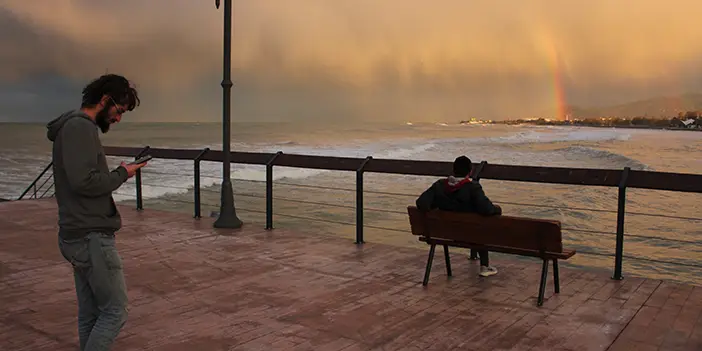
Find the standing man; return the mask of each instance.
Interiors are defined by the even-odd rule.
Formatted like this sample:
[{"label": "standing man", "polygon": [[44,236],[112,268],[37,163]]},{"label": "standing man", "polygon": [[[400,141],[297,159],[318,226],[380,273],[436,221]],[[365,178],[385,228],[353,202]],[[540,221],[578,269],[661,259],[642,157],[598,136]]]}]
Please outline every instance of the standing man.
[{"label": "standing man", "polygon": [[133,165],[123,163],[115,169],[109,170],[97,129],[106,134],[112,124],[120,122],[123,114],[134,109],[140,102],[137,92],[124,77],[111,74],[102,76],[88,84],[82,91],[82,103],[80,109],[67,112],[47,124],[47,138],[53,142],[53,173],[58,211],[59,236],[58,245],[61,253],[73,268],[78,305],[78,327],[81,351],[108,350],[127,320],[127,295],[121,260],[115,245],[115,234],[121,227],[121,218],[111,194],[146,164]]}]

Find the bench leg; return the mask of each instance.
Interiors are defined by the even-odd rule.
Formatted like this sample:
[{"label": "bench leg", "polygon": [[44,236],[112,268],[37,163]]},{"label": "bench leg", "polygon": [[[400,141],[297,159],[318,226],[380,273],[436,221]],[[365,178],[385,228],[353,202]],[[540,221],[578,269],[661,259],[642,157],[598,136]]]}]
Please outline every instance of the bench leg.
[{"label": "bench leg", "polygon": [[451,266],[450,261],[448,245],[443,245],[444,249],[445,259],[446,264],[447,276],[452,276]]},{"label": "bench leg", "polygon": [[537,306],[542,306],[543,304],[544,295],[545,291],[546,283],[548,272],[548,263],[549,265],[548,259],[544,259],[543,262],[542,267],[542,271],[540,284],[540,288],[537,302]]},{"label": "bench leg", "polygon": [[435,251],[435,244],[431,244],[430,249],[429,255],[425,272],[423,283],[425,287],[428,283],[430,273],[434,255]]},{"label": "bench leg", "polygon": [[556,294],[560,293],[559,273],[558,264],[557,259],[553,259],[554,279],[554,289]]}]

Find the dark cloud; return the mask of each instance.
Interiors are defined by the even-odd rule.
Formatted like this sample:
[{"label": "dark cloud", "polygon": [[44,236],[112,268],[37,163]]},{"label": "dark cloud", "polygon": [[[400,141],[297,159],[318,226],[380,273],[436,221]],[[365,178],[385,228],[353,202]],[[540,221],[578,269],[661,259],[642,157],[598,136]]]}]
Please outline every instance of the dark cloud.
[{"label": "dark cloud", "polygon": [[[538,0],[505,0],[497,2],[398,0],[281,0],[273,1],[234,1],[234,114],[249,120],[276,119],[361,118],[456,120],[454,115],[496,117],[540,112],[555,104],[555,90],[560,83],[570,104],[597,105],[701,89],[702,29],[687,15],[702,11],[702,2],[695,0],[582,1]],[[216,120],[221,114],[222,10],[215,10],[213,1],[197,2],[185,0],[120,1],[94,0],[53,0],[50,7],[43,2],[20,0],[0,0],[0,61],[1,101],[11,100],[10,110],[25,111],[19,114],[42,115],[58,106],[47,103],[29,106],[23,103],[28,97],[9,88],[16,82],[33,82],[33,98],[75,101],[75,88],[107,70],[127,75],[142,91],[144,105],[132,118],[146,120]],[[44,89],[41,77],[63,77],[66,89]]]}]

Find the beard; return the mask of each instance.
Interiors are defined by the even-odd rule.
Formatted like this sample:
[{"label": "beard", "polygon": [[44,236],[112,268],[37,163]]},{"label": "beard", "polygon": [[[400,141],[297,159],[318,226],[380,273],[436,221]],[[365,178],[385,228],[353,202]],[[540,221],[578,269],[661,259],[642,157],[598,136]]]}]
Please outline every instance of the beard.
[{"label": "beard", "polygon": [[102,132],[103,133],[107,133],[109,130],[111,124],[109,116],[109,108],[108,107],[104,108],[99,112],[98,112],[95,118],[96,123]]}]

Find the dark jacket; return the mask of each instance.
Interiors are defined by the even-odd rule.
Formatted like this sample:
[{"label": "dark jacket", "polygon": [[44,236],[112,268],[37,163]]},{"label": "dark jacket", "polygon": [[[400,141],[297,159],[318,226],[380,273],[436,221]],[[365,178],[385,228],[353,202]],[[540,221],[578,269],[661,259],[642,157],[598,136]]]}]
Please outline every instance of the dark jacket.
[{"label": "dark jacket", "polygon": [[428,211],[437,208],[441,210],[459,212],[467,212],[478,213],[484,215],[500,215],[502,212],[500,207],[493,204],[485,194],[481,186],[478,182],[467,179],[460,179],[452,177],[442,179],[438,180],[430,187],[420,195],[416,202],[417,208],[421,211]]},{"label": "dark jacket", "polygon": [[129,177],[125,167],[119,167],[113,171],[109,170],[95,122],[80,111],[69,111],[50,122],[47,126],[47,138],[53,142],[53,174],[55,185],[55,195],[58,206],[59,235],[63,238],[69,239],[82,237],[91,232],[100,232],[113,233],[121,229],[121,218],[112,197],[112,192],[122,185]]}]

